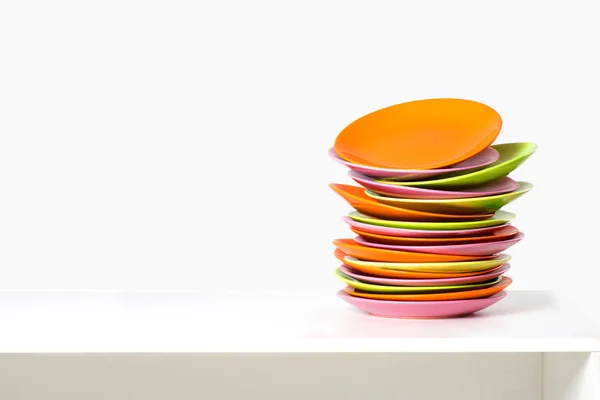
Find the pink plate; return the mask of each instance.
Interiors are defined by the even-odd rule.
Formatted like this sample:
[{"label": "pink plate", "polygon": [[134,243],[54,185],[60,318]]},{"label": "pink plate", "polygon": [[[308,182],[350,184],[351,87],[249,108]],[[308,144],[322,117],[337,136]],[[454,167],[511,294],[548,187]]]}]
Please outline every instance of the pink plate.
[{"label": "pink plate", "polygon": [[433,238],[454,237],[477,236],[483,236],[497,231],[511,224],[507,223],[496,226],[472,229],[454,230],[418,230],[395,228],[376,225],[368,224],[353,220],[352,218],[345,216],[341,219],[352,227],[357,228],[363,231],[376,234],[401,237],[418,238]]},{"label": "pink plate", "polygon": [[430,179],[430,178],[444,174],[480,170],[498,160],[500,154],[494,149],[489,147],[472,157],[460,163],[442,169],[420,170],[404,170],[380,168],[356,164],[347,161],[343,159],[335,152],[334,148],[331,148],[328,153],[331,158],[351,169],[371,177],[382,178],[394,178],[405,181]]},{"label": "pink plate", "polygon": [[487,256],[496,254],[504,251],[521,240],[525,235],[520,231],[515,237],[509,239],[492,242],[462,244],[450,245],[431,245],[411,246],[383,244],[370,242],[358,236],[353,240],[358,244],[370,247],[382,249],[411,252],[448,255],[475,256]]},{"label": "pink plate", "polygon": [[421,319],[448,318],[468,315],[486,308],[494,304],[505,297],[508,294],[504,291],[489,297],[475,299],[461,300],[431,301],[397,301],[368,299],[350,296],[342,290],[336,294],[341,298],[350,304],[372,315],[376,316],[392,318],[414,318]]},{"label": "pink plate", "polygon": [[378,182],[371,178],[365,175],[355,171],[348,171],[349,176],[360,185],[382,195],[393,197],[416,199],[447,199],[470,198],[497,195],[511,192],[519,189],[519,183],[508,177],[505,177],[487,184],[459,191],[451,191],[421,188],[415,187],[394,185]]},{"label": "pink plate", "polygon": [[510,264],[506,262],[503,266],[491,272],[485,274],[479,275],[451,278],[423,279],[411,279],[389,278],[367,275],[365,275],[352,269],[345,265],[340,265],[340,270],[347,275],[362,282],[370,283],[389,286],[434,286],[457,285],[477,283],[491,280],[502,275],[510,269]]}]

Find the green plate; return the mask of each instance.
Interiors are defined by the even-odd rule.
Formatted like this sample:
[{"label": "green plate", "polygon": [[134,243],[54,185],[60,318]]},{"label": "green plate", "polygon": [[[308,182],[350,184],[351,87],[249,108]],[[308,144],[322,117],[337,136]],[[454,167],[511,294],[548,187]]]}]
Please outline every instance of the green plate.
[{"label": "green plate", "polygon": [[410,199],[389,197],[380,195],[370,190],[364,191],[368,196],[382,203],[393,206],[412,210],[436,213],[441,214],[473,214],[494,213],[504,206],[515,200],[532,189],[533,185],[527,182],[518,182],[520,186],[513,192],[497,195],[473,198],[445,199]]},{"label": "green plate", "polygon": [[468,173],[459,174],[439,179],[420,181],[400,182],[387,179],[376,179],[377,182],[402,186],[411,186],[427,188],[444,188],[451,189],[482,185],[506,176],[518,167],[536,151],[538,145],[526,143],[511,143],[494,145],[490,146],[498,151],[500,155],[499,159],[484,169]]},{"label": "green plate", "polygon": [[442,222],[399,221],[381,219],[365,215],[353,210],[347,215],[353,220],[369,224],[404,229],[431,230],[452,230],[471,229],[487,227],[501,225],[515,218],[515,214],[506,211],[500,210],[491,217],[487,219],[476,221]]},{"label": "green plate", "polygon": [[354,257],[348,256],[344,257],[344,262],[351,267],[354,265],[375,268],[415,272],[446,273],[473,273],[490,269],[497,267],[507,262],[511,259],[510,255],[503,253],[493,259],[485,260],[450,262],[414,263],[402,263],[386,262],[366,261],[360,260]]},{"label": "green plate", "polygon": [[357,289],[374,293],[419,293],[442,292],[476,289],[491,286],[499,282],[502,278],[498,277],[490,281],[476,284],[437,286],[389,286],[379,285],[361,282],[345,274],[339,269],[334,272],[338,278],[350,286]]}]

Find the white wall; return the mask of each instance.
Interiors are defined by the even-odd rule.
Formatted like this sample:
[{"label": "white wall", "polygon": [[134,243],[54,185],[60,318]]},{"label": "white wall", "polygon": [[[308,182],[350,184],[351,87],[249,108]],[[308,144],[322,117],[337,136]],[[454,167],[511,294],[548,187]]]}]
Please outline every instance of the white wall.
[{"label": "white wall", "polygon": [[344,168],[326,157],[337,133],[353,119],[381,107],[414,99],[432,97],[460,97],[478,100],[498,109],[505,122],[498,142],[537,141],[540,150],[512,176],[535,183],[534,190],[506,209],[519,214],[515,224],[526,233],[526,239],[512,250],[514,288],[575,287],[576,294],[595,288],[598,275],[597,206],[600,63],[596,49],[600,30],[592,2],[434,2],[226,2],[163,1],[45,2],[2,2],[0,17],[0,288],[99,288],[311,291],[334,290],[342,286],[333,276],[332,238],[350,235],[339,217],[350,208],[326,186],[331,182],[349,182]]}]

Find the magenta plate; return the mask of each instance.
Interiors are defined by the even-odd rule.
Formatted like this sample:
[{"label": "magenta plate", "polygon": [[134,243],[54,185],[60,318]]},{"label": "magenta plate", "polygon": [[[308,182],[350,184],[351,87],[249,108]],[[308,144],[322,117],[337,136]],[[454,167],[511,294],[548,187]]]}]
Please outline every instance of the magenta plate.
[{"label": "magenta plate", "polygon": [[340,270],[351,277],[362,282],[370,283],[389,286],[437,286],[470,284],[488,281],[502,275],[510,269],[510,263],[505,263],[503,266],[493,271],[486,274],[453,278],[418,279],[411,279],[389,278],[367,275],[358,272],[345,265],[340,265]]},{"label": "magenta plate", "polygon": [[505,177],[490,183],[476,187],[459,191],[450,191],[404,186],[392,185],[375,181],[374,179],[355,171],[349,171],[348,173],[351,178],[359,184],[377,193],[385,196],[415,199],[447,199],[470,198],[497,195],[511,192],[519,189],[519,183],[508,177]]},{"label": "magenta plate", "polygon": [[511,224],[507,223],[496,226],[472,229],[454,230],[415,230],[387,227],[376,225],[368,224],[356,221],[349,217],[343,215],[342,220],[352,227],[371,233],[398,237],[419,238],[441,238],[473,236],[483,236],[497,231]]},{"label": "magenta plate", "polygon": [[449,318],[468,315],[482,310],[494,304],[505,297],[508,294],[504,291],[489,297],[475,299],[436,301],[397,301],[368,299],[350,296],[342,290],[336,294],[341,298],[350,304],[372,315],[376,316],[392,318],[416,318],[420,319]]},{"label": "magenta plate", "polygon": [[472,157],[460,163],[442,169],[420,170],[404,170],[371,167],[352,163],[342,159],[335,151],[332,147],[328,153],[331,158],[355,171],[359,172],[369,177],[384,178],[396,178],[396,180],[401,180],[406,181],[426,179],[445,174],[457,172],[475,171],[484,168],[499,159],[499,153],[494,149],[489,147]]},{"label": "magenta plate", "polygon": [[517,235],[509,239],[491,242],[448,245],[427,245],[415,246],[397,245],[383,244],[370,242],[359,236],[353,239],[356,243],[370,247],[391,250],[435,254],[471,256],[484,256],[493,255],[504,251],[521,240],[525,236],[521,231]]}]

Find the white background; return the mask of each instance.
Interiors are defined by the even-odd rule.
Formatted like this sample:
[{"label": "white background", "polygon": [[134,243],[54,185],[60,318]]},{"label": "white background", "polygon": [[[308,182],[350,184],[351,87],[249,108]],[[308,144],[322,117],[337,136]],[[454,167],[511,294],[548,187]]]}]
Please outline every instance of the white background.
[{"label": "white background", "polygon": [[334,291],[344,286],[334,278],[333,237],[351,237],[341,217],[350,207],[326,186],[331,182],[350,182],[345,168],[326,157],[339,130],[361,115],[392,104],[428,97],[459,97],[481,101],[497,109],[505,122],[497,142],[532,141],[540,145],[537,153],[511,176],[534,183],[534,190],[505,209],[519,215],[515,222],[527,238],[511,250],[513,289],[552,288],[571,291],[580,301],[593,298],[598,276],[597,196],[600,69],[597,47],[600,30],[592,2],[361,2],[169,1],[37,2],[19,1],[0,4],[0,288],[153,289],[275,291]]}]

